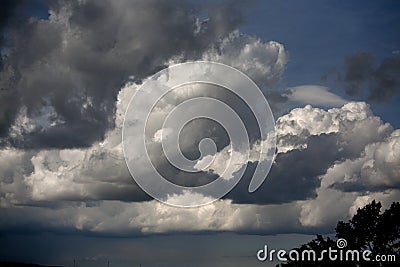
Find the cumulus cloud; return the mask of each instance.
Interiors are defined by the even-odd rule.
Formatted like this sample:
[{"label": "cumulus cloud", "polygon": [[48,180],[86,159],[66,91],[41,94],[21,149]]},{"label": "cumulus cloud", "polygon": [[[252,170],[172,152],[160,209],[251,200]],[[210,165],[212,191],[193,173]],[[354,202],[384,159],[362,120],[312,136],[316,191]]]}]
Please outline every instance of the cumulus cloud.
[{"label": "cumulus cloud", "polygon": [[[190,159],[200,158],[198,146],[201,140],[208,138],[215,142],[219,157],[216,157],[215,162],[221,161],[221,164],[212,166],[212,172],[202,172],[194,174],[179,171],[169,163],[163,154],[160,142],[162,137],[167,138],[171,133],[171,129],[165,129],[162,123],[170,112],[178,105],[189,99],[197,97],[211,97],[227,104],[236,112],[245,124],[252,145],[260,141],[260,135],[259,126],[249,108],[241,99],[227,89],[207,84],[193,84],[182,86],[167,94],[156,104],[146,123],[149,133],[148,140],[155,142],[149,145],[149,155],[162,174],[167,176],[169,180],[185,186],[201,185],[214,180],[216,175],[221,175],[225,169],[224,161],[231,152],[241,154],[237,151],[229,152],[229,138],[225,130],[219,124],[207,119],[200,119],[190,122],[181,129],[175,129],[174,134],[179,133],[179,143],[182,153]],[[251,68],[237,65],[241,69],[252,78],[256,77],[263,78],[263,92],[269,94],[274,83],[279,80],[283,72],[283,62],[277,58],[284,57],[285,53],[283,46],[276,43],[262,42],[258,39],[235,32],[230,36],[225,38],[222,42],[205,53],[203,57],[214,61],[236,65],[236,63],[227,61],[235,59],[229,53],[242,53],[246,46],[250,46],[247,52],[256,49],[258,54],[263,56],[263,60]],[[196,114],[206,110],[212,113],[215,108],[210,104],[193,103],[190,107],[190,112]],[[197,165],[198,170],[203,170],[205,166],[200,166],[206,161],[208,162],[212,155],[205,155]],[[222,176],[228,181],[233,173],[239,170],[242,164],[238,164],[238,168],[231,170]],[[133,126],[130,142],[137,142],[134,136],[142,132],[136,132]],[[174,119],[178,121],[187,114],[179,112]],[[148,115],[138,113],[136,117],[140,120]],[[230,46],[229,52],[224,50],[224,46]],[[226,124],[232,124],[232,121],[227,121]],[[141,158],[135,158],[136,163]],[[171,60],[171,64],[177,62]],[[250,59],[247,64],[251,64]]]},{"label": "cumulus cloud", "polygon": [[[370,199],[377,199],[388,205],[399,197],[398,143],[400,143],[398,130],[393,131],[392,127],[373,115],[367,104],[360,102],[351,102],[342,107],[325,110],[309,106],[295,109],[277,120],[278,153],[270,174],[263,186],[253,194],[247,194],[249,175],[245,176],[236,188],[224,199],[203,207],[189,209],[175,208],[153,201],[127,203],[122,201],[146,200],[146,196],[139,197],[141,192],[129,177],[120,155],[120,140],[110,132],[105,140],[88,149],[45,150],[38,152],[27,152],[16,149],[1,150],[2,158],[1,204],[4,217],[13,218],[13,227],[8,220],[1,220],[1,229],[25,227],[28,222],[35,229],[46,229],[90,232],[100,234],[139,234],[184,231],[232,231],[272,233],[282,231],[302,231],[306,229],[330,229],[338,219],[346,219],[354,213],[355,209]],[[195,196],[189,194],[170,195],[177,203],[188,200],[195,200]],[[120,94],[132,94],[136,85],[131,85],[122,90]],[[118,129],[121,117],[117,116],[116,123]],[[117,106],[125,105],[122,97]],[[52,218],[49,225],[44,218]],[[250,172],[254,166],[254,162],[249,165]]]},{"label": "cumulus cloud", "polygon": [[389,123],[383,123],[379,117],[373,115],[372,111],[366,103],[362,102],[351,102],[341,107],[327,110],[319,108],[313,108],[310,104],[302,108],[295,108],[287,114],[278,118],[276,125],[278,144],[278,150],[283,152],[291,150],[294,148],[303,148],[307,145],[301,140],[305,140],[310,136],[318,136],[322,134],[340,134],[345,140],[342,144],[355,153],[359,153],[367,143],[378,141],[387,136],[393,129]]},{"label": "cumulus cloud", "polygon": [[[30,150],[24,150],[10,147],[1,150],[3,162],[8,165],[1,166],[0,171],[2,175],[2,204],[7,206],[7,203],[24,204],[37,201],[48,202],[54,201],[54,205],[57,205],[56,201],[71,200],[89,200],[116,199],[127,201],[149,200],[148,196],[135,185],[126,167],[122,152],[121,139],[121,129],[125,110],[129,100],[138,85],[130,82],[120,93],[116,104],[117,108],[115,120],[115,128],[107,132],[106,137],[103,141],[94,144],[88,148],[77,148]],[[16,191],[22,188],[26,191]]]},{"label": "cumulus cloud", "polygon": [[202,57],[206,60],[210,60],[220,62],[236,68],[242,71],[251,77],[257,84],[265,89],[277,82],[283,73],[285,65],[288,61],[289,57],[283,45],[274,41],[264,42],[257,38],[241,34],[239,31],[235,31],[223,40],[219,46],[204,53]]},{"label": "cumulus cloud", "polygon": [[[55,209],[50,209],[42,207],[22,207],[20,211],[8,208],[3,208],[3,215],[9,218],[13,218],[12,222],[8,220],[0,220],[0,225],[2,229],[13,227],[18,228],[21,224],[28,225],[27,231],[31,227],[35,229],[46,229],[56,231],[60,230],[89,232],[102,235],[112,234],[121,235],[177,232],[218,231],[238,231],[255,232],[263,229],[267,232],[285,231],[300,226],[296,218],[300,207],[295,205],[277,206],[241,205],[233,204],[228,200],[220,200],[209,205],[197,208],[178,208],[165,205],[156,201],[152,201],[141,203],[124,203],[113,201],[103,201],[95,205],[88,205],[82,204],[70,205]],[[24,215],[20,215],[23,209]]]},{"label": "cumulus cloud", "polygon": [[[40,201],[44,202],[72,200],[77,201],[111,199],[126,201],[140,201],[149,200],[148,196],[135,184],[128,171],[123,157],[121,139],[121,131],[125,112],[130,99],[140,85],[129,81],[120,91],[116,103],[115,128],[107,132],[104,139],[87,148],[74,148],[33,150],[23,157],[24,162],[16,162],[16,164],[30,166],[30,172],[19,174],[16,180],[21,187],[25,187],[29,192],[30,199],[23,197],[24,194],[15,194],[13,186],[4,186],[3,203],[26,203]],[[149,148],[151,156],[156,167],[175,182],[188,185],[204,184],[215,179],[216,175],[223,172],[223,168],[217,169],[214,173],[201,172],[188,179],[189,174],[179,171],[167,164],[167,160],[162,154],[162,149],[159,143],[162,133],[167,136],[172,131],[168,129],[163,130],[150,126],[154,129],[149,135],[154,144]],[[182,133],[182,151],[196,153],[198,141],[208,135],[214,135],[220,133],[221,129],[215,129],[215,125],[211,124],[209,120],[192,126]],[[156,118],[155,121],[161,121],[175,105],[184,99],[193,96],[189,87],[189,92],[184,94],[180,91],[166,99],[152,116]],[[14,125],[13,132],[28,131],[32,126],[25,113],[21,113],[18,118],[19,123]],[[5,154],[10,153],[20,153],[24,155],[23,150],[16,148],[8,148],[1,151]],[[228,147],[223,142],[230,141],[223,136],[218,137],[223,141],[221,147],[222,151],[227,151]],[[209,88],[197,87],[203,95],[214,91]],[[226,157],[222,157],[219,164],[223,165]],[[231,171],[227,176],[233,175]],[[218,95],[224,97],[224,94]]]},{"label": "cumulus cloud", "polygon": [[[22,186],[26,187],[33,201],[95,200],[104,199],[114,199],[126,201],[141,201],[149,199],[132,180],[124,162],[121,141],[121,131],[125,113],[130,99],[140,85],[134,82],[128,82],[119,92],[115,104],[114,128],[107,131],[103,140],[93,143],[89,148],[74,148],[31,150],[29,161],[18,163],[31,166],[31,172],[22,175],[18,178]],[[237,99],[232,97],[232,93],[203,85],[195,85],[177,90],[160,101],[149,117],[149,139],[154,142],[149,148],[153,162],[160,172],[169,177],[176,183],[189,186],[204,184],[215,179],[217,175],[223,173],[224,167],[214,168],[214,172],[199,172],[188,179],[189,174],[179,171],[168,163],[167,159],[163,155],[160,143],[162,133],[165,138],[171,133],[171,129],[162,129],[158,127],[172,109],[176,105],[189,98],[201,95],[215,97],[232,104],[239,113],[247,111],[245,106]],[[194,123],[183,129],[180,136],[182,151],[191,157],[196,157],[198,150],[197,145],[202,138],[209,137],[214,138],[222,155],[228,150],[228,139],[223,129],[216,124],[207,120]],[[18,136],[22,133],[30,134],[38,125],[31,120],[26,109],[22,108],[10,130],[10,137]],[[57,122],[55,111],[51,106],[36,115],[43,128]],[[3,189],[10,194],[3,198],[4,203],[14,203],[28,201],[19,194],[9,193],[13,190],[8,186]],[[260,43],[259,39],[249,39],[244,35],[239,35],[235,38],[244,38],[249,43],[253,42]],[[4,152],[23,153],[19,148],[7,148]],[[265,54],[274,58],[277,55],[268,50],[269,45],[265,45]],[[283,73],[278,71],[277,73],[268,75],[275,80]],[[226,156],[222,156],[216,166],[223,166]],[[252,142],[257,142],[257,135],[251,136]],[[247,127],[258,127],[255,122]],[[269,69],[260,63],[259,68]],[[244,113],[243,118],[250,117],[248,113]],[[228,179],[236,169],[227,174]],[[237,50],[243,50],[240,45]],[[221,60],[224,54],[219,54]],[[146,119],[146,113],[141,118]],[[271,86],[273,81],[268,81]],[[204,109],[200,105],[198,109]],[[256,69],[252,70],[257,73]],[[217,136],[218,140],[213,137]]]},{"label": "cumulus cloud", "polygon": [[367,192],[372,191],[380,191],[389,188],[396,188],[400,187],[400,168],[399,164],[400,160],[399,148],[400,144],[400,130],[395,130],[388,137],[381,141],[369,144],[364,149],[359,157],[354,159],[348,159],[343,162],[335,164],[332,168],[328,170],[326,180],[330,182],[330,187],[336,188],[341,190],[350,192],[355,191],[363,191]]},{"label": "cumulus cloud", "polygon": [[268,100],[274,112],[278,112],[281,104],[287,101],[286,95],[276,90],[272,90],[274,84],[279,81],[284,71],[286,65],[289,60],[288,53],[283,45],[274,41],[264,42],[257,38],[241,34],[239,31],[235,31],[223,40],[219,46],[205,52],[203,55],[203,60],[210,60],[223,63],[236,68],[240,70],[254,80],[264,93]]},{"label": "cumulus cloud", "polygon": [[[348,102],[329,92],[325,87],[307,86],[293,87],[287,95],[272,89],[283,73],[288,57],[283,44],[268,42],[234,31],[242,20],[236,5],[227,5],[220,9],[207,8],[208,20],[200,20],[190,6],[161,1],[104,1],[50,2],[50,16],[48,20],[32,19],[17,27],[7,26],[13,35],[7,36],[15,45],[15,50],[2,59],[1,81],[3,101],[0,106],[0,131],[3,135],[0,152],[0,203],[2,210],[0,229],[74,231],[102,234],[139,234],[187,231],[231,231],[267,233],[304,231],[331,227],[338,220],[353,215],[356,208],[373,198],[388,204],[399,197],[399,132],[373,114],[365,102]],[[142,80],[162,67],[186,59],[212,60],[236,67],[254,79],[275,109],[287,99],[318,106],[335,107],[328,110],[307,105],[303,108],[296,108],[276,120],[277,154],[270,175],[259,190],[251,194],[247,191],[252,172],[258,163],[254,157],[222,177],[228,180],[232,173],[247,168],[239,185],[223,199],[203,207],[190,209],[173,208],[150,199],[131,179],[122,154],[121,129],[128,102]],[[217,148],[216,155],[205,155],[204,162],[213,157],[211,166],[196,165],[202,171],[191,177],[170,165],[161,153],[160,138],[171,134],[171,130],[162,128],[160,123],[175,106],[189,98],[197,96],[210,96],[230,104],[247,123],[252,153],[258,152],[261,142],[257,125],[244,104],[225,89],[202,85],[192,85],[177,90],[160,101],[149,118],[153,120],[149,125],[150,154],[155,165],[174,182],[189,186],[205,184],[223,175],[224,165],[230,154],[229,140],[221,127],[207,120],[193,122],[182,129],[180,144],[185,155],[195,159],[199,157],[198,142],[205,137],[214,138]],[[397,89],[395,77],[381,78],[397,69],[396,60],[390,60],[373,72],[377,83]],[[370,62],[361,58],[362,73],[350,73],[347,78],[350,82],[361,83],[370,73]],[[180,203],[208,197],[185,193],[168,195],[171,200]],[[193,109],[208,108],[194,105]]]},{"label": "cumulus cloud", "polygon": [[[217,10],[211,4],[200,10],[187,3],[177,5],[160,1],[116,2],[106,0],[95,2],[87,1],[49,2],[49,18],[24,20],[20,26],[10,25],[7,29],[14,34],[7,36],[13,48],[6,57],[7,61],[1,73],[5,88],[13,94],[13,100],[2,106],[4,114],[12,116],[4,125],[5,136],[1,140],[1,145],[15,151],[25,148],[33,149],[28,163],[32,168],[32,172],[22,175],[22,180],[34,201],[52,201],[96,199],[143,200],[147,198],[130,179],[122,158],[120,138],[123,115],[127,105],[127,92],[133,92],[142,79],[158,70],[164,65],[196,58],[227,63],[245,72],[259,84],[267,95],[272,94],[271,88],[280,78],[287,60],[287,55],[283,45],[276,42],[266,42],[234,31],[241,21],[240,4],[219,3]],[[184,100],[199,94],[213,96],[229,102],[239,111],[245,111],[243,118],[251,119],[242,102],[225,91],[200,85],[192,91],[188,88],[172,94],[159,104],[152,117],[157,122],[161,121],[172,108]],[[219,150],[224,149],[229,141],[221,128],[209,121],[202,121],[182,130],[182,147],[185,154],[195,158],[198,153],[197,145],[199,140],[209,136],[219,136],[216,142]],[[162,155],[158,144],[161,132],[156,123],[149,123],[150,132],[155,144],[150,148],[152,159],[163,172],[180,184],[199,185],[215,179],[216,174],[201,172],[190,179],[170,165]],[[258,142],[257,131],[250,131],[251,142]],[[26,201],[16,194],[15,198],[3,198],[10,202]],[[128,80],[129,88],[120,91],[120,86]],[[198,17],[200,13],[209,17],[202,22]],[[254,120],[249,127],[256,127]]]},{"label": "cumulus cloud", "polygon": [[[172,1],[118,1],[103,0],[99,1],[49,1],[49,19],[28,18],[17,23],[8,23],[4,29],[5,22],[1,21],[1,26],[4,30],[7,46],[2,46],[2,52],[7,51],[6,56],[2,56],[0,112],[0,134],[4,137],[1,144],[33,148],[50,147],[67,148],[89,146],[94,142],[102,139],[107,131],[113,128],[116,97],[121,86],[129,79],[140,80],[160,69],[173,56],[179,56],[181,60],[199,58],[204,51],[236,28],[241,21],[241,13],[237,11],[239,4],[221,4],[218,9],[209,4],[202,8],[185,3],[176,4]],[[11,126],[21,108],[27,108],[26,117],[36,126],[27,132],[23,131],[14,136],[6,138]],[[43,109],[53,109],[54,117],[45,125],[40,125],[40,114]],[[200,27],[197,22],[201,12],[209,17],[207,24]],[[9,15],[12,9],[7,7],[4,12]],[[2,20],[13,21],[7,16],[2,16]]]},{"label": "cumulus cloud", "polygon": [[[258,203],[262,204],[283,203],[318,198],[318,190],[324,182],[321,178],[328,173],[330,169],[338,164],[355,161],[369,149],[375,153],[378,142],[386,142],[386,140],[392,140],[390,136],[396,134],[390,124],[382,122],[380,118],[374,115],[367,104],[362,102],[351,102],[339,108],[334,108],[327,110],[313,107],[309,105],[303,108],[297,108],[285,115],[278,118],[276,125],[277,145],[278,154],[264,185],[257,191],[251,194],[246,191],[255,163],[249,165],[244,177],[239,183],[226,197],[240,203]],[[384,185],[385,178],[380,178],[381,174],[375,175],[376,179],[382,181],[375,191],[397,188],[398,184],[394,181],[399,180],[395,171],[397,167],[387,165],[387,169],[392,183]],[[356,181],[352,188],[358,194],[364,194],[368,189],[372,191],[373,187],[361,189],[362,179],[355,177]],[[338,191],[345,191],[341,184],[344,178],[338,171],[336,176],[341,182],[336,186]],[[367,176],[374,175],[376,171],[363,172]],[[396,148],[392,145],[386,145],[388,151]],[[359,165],[354,168],[360,171]]]}]

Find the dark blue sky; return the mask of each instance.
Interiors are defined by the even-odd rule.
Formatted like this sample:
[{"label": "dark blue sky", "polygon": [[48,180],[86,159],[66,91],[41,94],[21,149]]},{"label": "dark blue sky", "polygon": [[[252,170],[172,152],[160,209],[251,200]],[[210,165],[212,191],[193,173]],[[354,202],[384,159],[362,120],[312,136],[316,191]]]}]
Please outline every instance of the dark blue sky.
[{"label": "dark blue sky", "polygon": [[[377,1],[365,1],[361,0],[349,1],[310,0],[305,2],[292,0],[285,1],[275,0],[255,1],[247,11],[244,22],[240,28],[241,32],[255,36],[265,41],[273,40],[282,43],[289,52],[290,60],[286,67],[283,78],[277,87],[283,90],[287,87],[309,84],[326,85],[333,92],[347,99],[355,101],[366,101],[360,96],[346,97],[341,84],[336,81],[336,72],[341,71],[343,67],[345,57],[360,52],[371,52],[377,64],[383,59],[400,53],[400,2],[395,0]],[[384,121],[389,122],[396,128],[400,127],[400,94],[398,94],[389,101],[384,103],[369,103],[375,114],[381,117]],[[23,7],[22,12],[41,18],[46,18],[48,14],[47,6],[40,0],[33,0]],[[326,81],[321,80],[324,75],[329,75]]]},{"label": "dark blue sky", "polygon": [[[344,97],[342,86],[335,81],[336,77],[334,73],[330,75],[327,83],[321,81],[321,77],[327,73],[342,69],[345,57],[355,53],[367,51],[372,53],[375,58],[377,64],[383,59],[397,53],[400,49],[400,2],[395,0],[390,1],[330,1],[324,0],[296,1],[292,0],[286,1],[273,0],[269,1],[257,1],[247,14],[247,20],[240,29],[244,32],[259,37],[265,41],[274,40],[282,43],[289,52],[290,60],[281,82],[278,86],[287,87],[308,84],[328,85],[330,90]],[[375,113],[396,127],[400,127],[400,98],[398,93],[389,103],[372,104],[372,108]],[[364,100],[359,97],[353,97],[352,100]]]}]

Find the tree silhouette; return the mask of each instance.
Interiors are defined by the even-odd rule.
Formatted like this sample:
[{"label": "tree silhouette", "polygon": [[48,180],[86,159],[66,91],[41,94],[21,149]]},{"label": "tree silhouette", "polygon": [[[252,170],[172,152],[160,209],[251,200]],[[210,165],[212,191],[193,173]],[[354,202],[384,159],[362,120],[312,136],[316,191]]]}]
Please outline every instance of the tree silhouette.
[{"label": "tree silhouette", "polygon": [[[301,255],[302,251],[312,250],[316,252],[316,255],[321,255],[321,252],[330,248],[338,250],[338,254],[341,249],[338,249],[337,240],[342,239],[347,241],[346,246],[342,249],[344,254],[350,250],[358,250],[361,256],[363,252],[372,251],[368,257],[372,261],[366,261],[360,256],[359,261],[346,261],[338,259],[332,260],[328,257],[323,257],[322,261],[297,260],[292,262],[291,260],[281,265],[290,267],[299,266],[380,266],[397,266],[400,259],[400,203],[396,202],[392,203],[390,208],[381,213],[382,206],[380,202],[373,201],[363,208],[359,208],[353,218],[347,222],[339,221],[335,229],[337,241],[329,238],[325,239],[322,235],[317,235],[317,238],[295,249]],[[376,255],[395,255],[396,262],[390,261],[387,257],[385,261],[374,261]]]}]

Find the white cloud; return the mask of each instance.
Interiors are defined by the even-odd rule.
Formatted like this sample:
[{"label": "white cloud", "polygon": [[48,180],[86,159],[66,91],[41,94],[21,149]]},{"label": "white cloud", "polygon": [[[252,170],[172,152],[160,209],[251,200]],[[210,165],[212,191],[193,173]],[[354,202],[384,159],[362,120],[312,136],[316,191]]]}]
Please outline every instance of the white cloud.
[{"label": "white cloud", "polygon": [[[36,201],[91,200],[104,199],[125,199],[128,194],[137,193],[141,191],[133,182],[127,170],[122,154],[121,133],[125,112],[131,97],[140,85],[129,82],[119,92],[116,104],[115,121],[115,128],[107,132],[104,140],[94,144],[88,148],[70,149],[43,149],[39,151],[33,150],[29,153],[16,149],[0,151],[4,153],[15,153],[25,160],[21,165],[30,165],[32,170],[26,173],[16,173],[10,175],[18,185],[10,183],[1,188],[8,193],[1,196],[2,205],[10,205],[11,203]],[[254,78],[259,77],[266,83],[270,85],[279,79],[287,60],[284,47],[276,42],[263,43],[261,40],[234,32],[222,42],[220,48],[206,52],[204,58],[230,64],[237,67]],[[180,91],[162,100],[161,105],[155,108],[151,118],[155,121],[148,124],[154,142],[159,143],[162,132],[156,126],[181,99],[186,98],[203,88],[199,87],[194,90]],[[22,110],[14,127],[14,133],[19,135],[21,131],[31,131],[32,123]],[[225,158],[222,153],[217,159],[213,171],[218,174],[222,174]],[[158,147],[149,147],[155,163],[162,162],[161,154]],[[201,124],[191,132],[191,139],[196,135],[201,136],[205,126]],[[231,170],[223,177],[227,179],[242,166],[236,165],[237,169]],[[184,147],[193,145],[193,141],[182,138]],[[26,194],[20,194],[14,191],[18,188],[25,188]],[[165,129],[164,134],[170,134],[173,129]],[[258,61],[252,61],[251,57],[258,55]],[[53,18],[63,20],[62,15],[59,19],[54,13]],[[141,114],[142,119],[146,118],[146,114]],[[242,60],[236,59],[238,54]],[[131,141],[135,142],[134,136]]]},{"label": "white cloud", "polygon": [[[399,197],[398,185],[400,152],[399,130],[393,131],[392,127],[375,116],[366,103],[347,102],[343,99],[331,93],[325,87],[309,85],[290,88],[291,92],[288,96],[290,100],[316,105],[341,107],[325,110],[308,105],[291,111],[277,120],[276,129],[279,153],[298,152],[307,149],[308,139],[328,134],[338,135],[335,149],[346,151],[346,157],[328,163],[329,167],[324,174],[319,177],[321,184],[317,189],[315,198],[275,205],[235,204],[230,200],[219,200],[205,207],[187,209],[170,207],[155,201],[127,203],[122,200],[138,200],[133,197],[141,192],[131,179],[122,156],[121,131],[125,111],[129,100],[139,86],[129,82],[119,93],[116,105],[115,128],[107,132],[105,139],[87,148],[71,149],[49,149],[26,151],[8,148],[0,149],[0,198],[3,216],[9,220],[0,220],[0,228],[23,226],[28,224],[46,227],[75,229],[103,233],[164,233],[174,231],[261,231],[265,232],[288,231],[304,231],[304,227],[330,227],[339,219],[345,219],[354,214],[356,209],[373,199],[382,200],[386,206]],[[224,63],[240,69],[256,81],[265,91],[281,77],[288,59],[284,46],[276,42],[264,42],[259,39],[235,32],[222,41],[220,46],[205,52],[201,58]],[[153,117],[156,122],[160,120],[183,98],[190,97],[199,87],[194,87],[169,97],[156,108]],[[222,176],[231,151],[226,147],[215,155],[213,164],[209,166],[210,171]],[[32,131],[31,122],[22,111],[12,132]],[[169,196],[177,203],[192,201],[205,196],[185,194]],[[161,132],[155,123],[149,125],[154,143],[160,142]],[[204,127],[200,124],[189,137],[200,135]],[[264,141],[253,144],[251,153],[257,152]],[[158,148],[151,148],[156,162],[160,160]],[[314,162],[313,158],[301,159],[312,169]],[[185,147],[193,144],[189,140],[184,140]],[[224,178],[228,179],[236,169],[228,173]],[[49,123],[52,118],[41,118]],[[45,206],[54,203],[51,209]],[[323,154],[312,156],[323,158]],[[358,190],[358,186],[362,186],[364,190]],[[251,156],[250,161],[257,160]],[[353,187],[346,189],[347,184]],[[131,141],[135,142],[134,135]]]},{"label": "white cloud", "polygon": [[400,130],[395,130],[390,136],[379,142],[375,142],[367,145],[358,158],[352,159],[348,159],[342,162],[336,164],[330,169],[328,171],[324,180],[326,186],[331,186],[335,185],[345,187],[350,187],[346,189],[351,191],[351,187],[359,185],[365,190],[369,190],[390,187],[396,187],[400,185]]},{"label": "white cloud", "polygon": [[[310,107],[296,109],[278,119],[277,132],[281,152],[289,153],[294,150],[307,148],[299,148],[304,140],[311,137],[329,133],[339,135],[337,145],[342,149],[355,153],[356,157],[332,162],[326,173],[320,176],[321,185],[317,189],[315,198],[274,205],[242,204],[233,204],[231,200],[220,200],[204,207],[187,209],[170,207],[155,201],[127,203],[119,201],[100,200],[105,198],[118,199],[123,194],[138,192],[127,172],[121,155],[120,136],[121,120],[114,131],[109,132],[105,140],[87,149],[72,149],[32,151],[28,152],[15,149],[4,149],[0,151],[2,160],[0,164],[1,176],[1,204],[4,216],[11,219],[1,222],[0,228],[11,227],[10,220],[15,225],[23,225],[27,223],[44,227],[65,228],[102,233],[162,233],[174,231],[260,231],[264,232],[289,231],[305,231],[300,227],[325,227],[331,230],[338,219],[347,219],[361,206],[373,199],[383,202],[386,207],[393,201],[398,200],[399,155],[400,134],[372,114],[366,103],[348,103],[342,107],[326,110]],[[196,196],[184,194],[169,196],[178,202],[187,199],[194,200]],[[58,205],[52,208],[34,206],[51,201]],[[121,93],[132,92],[135,88],[127,86]],[[341,186],[350,182],[353,187],[344,190]],[[29,206],[16,208],[14,204],[29,204]],[[365,186],[368,190],[358,190],[358,186]],[[95,200],[91,205],[82,201]],[[215,164],[223,166],[222,159]],[[292,139],[288,136],[302,137],[299,139]],[[291,145],[283,149],[282,144]],[[313,159],[309,159],[309,164],[313,164]],[[376,188],[375,192],[367,191]],[[50,225],[44,223],[51,220]]]},{"label": "white cloud", "polygon": [[156,132],[153,137],[153,142],[161,143],[163,139],[169,138],[168,137],[173,131],[173,129],[169,128],[164,128],[157,131]]},{"label": "white cloud", "polygon": [[309,136],[317,136],[322,134],[339,133],[346,143],[346,148],[355,151],[361,151],[367,144],[382,140],[389,135],[394,130],[389,123],[383,123],[379,117],[373,115],[371,110],[367,104],[363,102],[351,102],[339,108],[334,108],[327,110],[319,108],[313,108],[310,104],[302,108],[296,108],[277,119],[276,130],[278,149],[281,152],[304,148],[306,147],[306,141]]},{"label": "white cloud", "polygon": [[[319,176],[321,186],[316,190],[317,198],[299,202],[302,206],[299,219],[303,226],[333,226],[339,219],[344,220],[352,216],[357,208],[374,199],[382,202],[386,207],[400,196],[400,191],[396,189],[400,185],[399,166],[400,159],[399,148],[400,138],[399,130],[394,131],[390,124],[384,123],[378,117],[374,116],[368,106],[361,102],[356,103],[352,102],[347,104],[340,108],[325,110],[309,106],[292,110],[290,113],[279,118],[277,124],[278,150],[286,153],[295,149],[307,149],[307,139],[313,136],[318,136],[322,134],[335,134],[337,139],[336,145],[331,149],[337,149],[350,157],[333,162],[324,175]],[[314,155],[319,158],[324,155]],[[314,159],[309,159],[311,165]]]},{"label": "white cloud", "polygon": [[153,201],[138,203],[130,203],[115,201],[101,201],[95,205],[75,204],[71,203],[60,208],[32,207],[22,207],[18,210],[14,209],[4,209],[3,216],[13,218],[13,222],[4,220],[0,221],[0,228],[4,228],[22,224],[34,225],[38,228],[45,227],[49,229],[60,229],[65,228],[73,230],[87,231],[95,233],[116,233],[120,234],[139,233],[162,233],[188,231],[258,231],[273,232],[279,229],[294,229],[300,225],[296,220],[299,209],[298,205],[268,205],[270,206],[232,204],[231,200],[219,200],[208,205],[196,208],[177,208]]},{"label": "white cloud", "polygon": [[210,197],[208,197],[198,193],[193,193],[187,190],[182,190],[184,191],[180,194],[176,194],[168,195],[168,198],[166,202],[174,206],[180,207],[191,206],[195,206],[199,204],[197,203],[210,203],[214,201],[214,199]]},{"label": "white cloud", "polygon": [[287,95],[288,99],[292,101],[300,102],[301,103],[314,105],[326,107],[339,107],[349,102],[348,101],[335,94],[329,92],[328,88],[324,86],[312,85],[303,85],[301,86],[297,86],[288,88],[289,93]]},{"label": "white cloud", "polygon": [[274,41],[264,42],[257,38],[242,34],[238,31],[235,31],[222,41],[222,42],[218,48],[205,52],[203,56],[203,60],[209,60],[223,63],[238,69],[245,73],[250,77],[263,89],[272,85],[278,81],[283,73],[285,65],[288,61],[288,55],[283,45]]}]

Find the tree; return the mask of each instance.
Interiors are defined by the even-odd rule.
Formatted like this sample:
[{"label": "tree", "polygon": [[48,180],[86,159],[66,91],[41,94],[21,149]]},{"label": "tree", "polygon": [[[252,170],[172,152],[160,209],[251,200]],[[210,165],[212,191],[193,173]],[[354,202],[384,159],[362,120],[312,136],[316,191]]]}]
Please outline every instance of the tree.
[{"label": "tree", "polygon": [[[370,261],[366,261],[360,256],[360,261],[348,261],[332,260],[325,256],[323,261],[290,261],[281,265],[290,267],[299,266],[396,266],[400,259],[400,202],[393,202],[390,208],[381,213],[382,206],[380,202],[373,201],[363,208],[359,208],[353,218],[347,222],[339,221],[335,229],[337,241],[329,238],[325,239],[321,235],[317,235],[317,238],[295,249],[300,253],[306,250],[314,250],[318,256],[321,252],[330,248],[339,250],[337,244],[338,240],[346,240],[346,246],[342,249],[344,254],[350,250],[358,250],[361,256],[363,252],[367,253],[371,250]],[[397,262],[389,261],[372,261],[376,255],[394,255]]]}]

